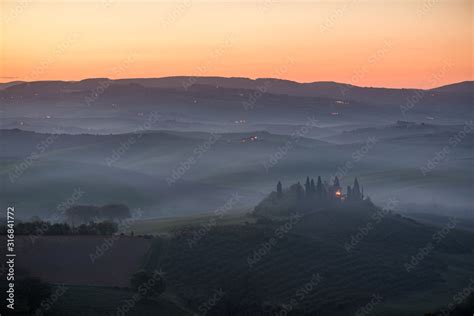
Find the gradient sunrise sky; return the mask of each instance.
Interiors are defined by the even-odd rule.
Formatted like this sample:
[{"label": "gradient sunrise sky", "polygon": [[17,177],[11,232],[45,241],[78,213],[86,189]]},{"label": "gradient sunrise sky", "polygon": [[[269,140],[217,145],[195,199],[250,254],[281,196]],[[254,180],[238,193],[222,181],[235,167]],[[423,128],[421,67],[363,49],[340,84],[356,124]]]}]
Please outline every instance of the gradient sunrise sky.
[{"label": "gradient sunrise sky", "polygon": [[278,77],[302,82],[323,81],[338,81],[363,86],[408,87],[428,88],[450,83],[473,79],[473,0],[423,0],[275,1],[271,0],[221,1],[180,0],[176,1],[141,1],[109,0],[87,1],[0,0],[1,24],[0,34],[1,46],[0,82],[19,80],[77,80],[94,77],[118,78],[187,75],[197,76]]}]

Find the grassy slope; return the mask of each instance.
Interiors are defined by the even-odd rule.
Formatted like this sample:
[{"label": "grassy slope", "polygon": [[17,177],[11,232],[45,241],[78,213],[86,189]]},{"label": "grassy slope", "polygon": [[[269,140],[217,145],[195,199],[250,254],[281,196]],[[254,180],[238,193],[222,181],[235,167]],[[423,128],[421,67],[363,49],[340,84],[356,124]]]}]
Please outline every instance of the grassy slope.
[{"label": "grassy slope", "polygon": [[132,231],[136,234],[165,235],[169,235],[172,231],[188,226],[199,226],[208,224],[215,219],[215,224],[220,226],[222,225],[243,224],[247,222],[250,223],[256,222],[254,218],[245,216],[244,212],[249,210],[247,209],[240,210],[232,210],[232,213],[227,214],[222,217],[217,217],[211,214],[199,214],[191,216],[181,217],[174,217],[159,219],[136,220],[130,227],[128,231]]},{"label": "grassy slope", "polygon": [[410,272],[405,271],[404,263],[431,239],[435,229],[404,218],[390,215],[381,222],[349,254],[342,247],[359,228],[367,222],[367,217],[349,213],[323,212],[306,217],[283,238],[250,270],[245,259],[264,242],[273,236],[276,226],[258,225],[241,225],[219,226],[209,232],[192,247],[188,245],[188,236],[167,240],[158,240],[147,260],[148,268],[159,267],[166,271],[170,284],[180,296],[189,299],[190,306],[197,307],[214,289],[225,288],[231,297],[243,289],[249,289],[250,294],[262,300],[285,304],[294,296],[297,289],[311,279],[312,273],[319,273],[324,277],[320,287],[308,294],[298,307],[307,312],[331,315],[353,313],[370,300],[372,294],[379,293],[385,298],[377,307],[378,315],[412,315],[432,310],[449,301],[454,290],[461,288],[463,279],[474,272],[469,264],[473,259],[474,239],[472,235],[453,231],[438,245],[436,250]]}]

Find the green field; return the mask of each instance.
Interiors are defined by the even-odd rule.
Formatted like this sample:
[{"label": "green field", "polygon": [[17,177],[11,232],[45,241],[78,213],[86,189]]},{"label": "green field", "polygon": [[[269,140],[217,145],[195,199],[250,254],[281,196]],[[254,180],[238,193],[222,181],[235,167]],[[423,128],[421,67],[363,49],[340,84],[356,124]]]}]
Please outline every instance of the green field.
[{"label": "green field", "polygon": [[219,226],[235,224],[236,225],[240,224],[253,223],[255,222],[255,218],[247,215],[247,211],[251,211],[248,209],[241,209],[237,210],[233,210],[228,214],[227,214],[222,217],[211,214],[201,214],[185,217],[175,217],[155,219],[138,220],[131,225],[127,233],[133,232],[138,235],[167,235],[176,230],[184,227],[206,225]]}]

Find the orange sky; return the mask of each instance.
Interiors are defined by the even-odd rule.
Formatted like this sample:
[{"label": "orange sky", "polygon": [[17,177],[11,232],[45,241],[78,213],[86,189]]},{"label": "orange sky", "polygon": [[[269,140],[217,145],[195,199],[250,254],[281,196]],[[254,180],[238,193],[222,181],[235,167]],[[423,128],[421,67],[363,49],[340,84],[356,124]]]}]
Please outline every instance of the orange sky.
[{"label": "orange sky", "polygon": [[127,77],[157,77],[179,75],[210,75],[252,77],[279,77],[302,82],[319,81],[338,81],[364,86],[413,87],[427,88],[465,80],[473,80],[473,0],[414,0],[284,1],[266,0],[214,1],[184,0],[171,1],[89,0],[74,1],[58,0],[0,0],[1,27],[0,32],[0,82],[19,80],[75,80],[92,77],[122,78]]}]

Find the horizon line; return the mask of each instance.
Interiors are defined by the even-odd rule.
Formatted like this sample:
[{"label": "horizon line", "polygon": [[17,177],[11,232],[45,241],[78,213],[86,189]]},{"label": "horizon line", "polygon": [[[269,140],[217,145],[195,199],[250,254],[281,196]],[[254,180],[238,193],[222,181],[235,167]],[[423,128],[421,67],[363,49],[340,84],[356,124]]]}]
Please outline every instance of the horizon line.
[{"label": "horizon line", "polygon": [[157,79],[184,78],[212,78],[235,79],[244,79],[253,81],[262,80],[277,80],[290,82],[304,85],[305,84],[326,83],[330,83],[361,88],[373,89],[414,90],[431,90],[446,86],[470,82],[474,82],[474,79],[470,80],[464,80],[452,82],[429,88],[401,87],[372,86],[361,86],[349,83],[341,82],[330,80],[324,80],[304,82],[289,79],[273,77],[254,77],[256,78],[239,76],[220,76],[216,75],[202,76],[178,75],[172,75],[174,76],[152,77],[130,77],[116,78],[112,79],[107,77],[88,77],[81,79],[74,80],[58,79],[32,80],[33,81],[21,80],[13,80],[4,82],[0,82],[0,84],[6,84],[18,82],[24,83],[47,82],[79,82],[89,80],[99,80],[99,79],[115,81],[126,80]]}]

